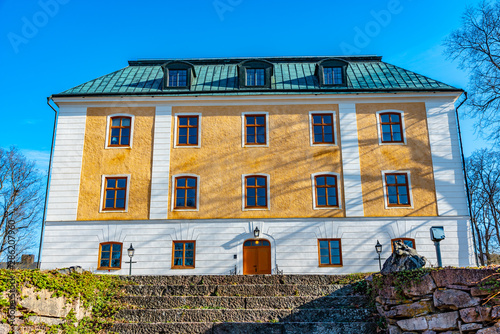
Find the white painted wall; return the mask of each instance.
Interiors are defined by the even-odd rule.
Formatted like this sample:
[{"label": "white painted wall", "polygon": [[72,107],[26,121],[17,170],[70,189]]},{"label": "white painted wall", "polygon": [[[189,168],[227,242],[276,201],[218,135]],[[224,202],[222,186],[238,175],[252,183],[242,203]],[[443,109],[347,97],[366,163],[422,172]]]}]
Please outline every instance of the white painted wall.
[{"label": "white painted wall", "polygon": [[[236,265],[240,275],[242,271],[242,245],[245,240],[253,237],[253,231],[256,225],[261,231],[261,237],[271,241],[273,268],[277,265],[287,274],[343,274],[357,272],[373,272],[378,271],[377,255],[374,247],[378,239],[383,245],[382,259],[389,257],[391,252],[390,240],[399,237],[407,237],[416,239],[417,251],[428,258],[433,265],[437,263],[434,245],[430,238],[430,226],[444,226],[446,238],[441,244],[443,264],[451,266],[468,266],[473,264],[470,251],[470,241],[466,217],[452,218],[431,217],[427,218],[406,218],[302,219],[234,220],[170,220],[115,222],[47,222],[42,259],[42,269],[48,269],[79,265],[88,270],[96,272],[99,242],[114,241],[123,242],[122,270],[110,272],[116,274],[128,274],[128,266],[123,262],[128,261],[126,250],[132,242],[135,250],[133,273],[149,275],[212,274],[227,274]],[[196,268],[191,270],[171,270],[172,240],[196,240]],[[317,238],[341,238],[344,267],[319,267]],[[232,258],[236,253],[237,259]]]},{"label": "white painted wall", "polygon": [[438,213],[441,216],[447,216],[468,215],[468,210],[464,179],[461,160],[454,103],[450,100],[426,102],[428,130],[433,164],[433,168],[436,190]]},{"label": "white painted wall", "polygon": [[359,151],[357,123],[356,116],[356,109],[354,103],[339,103],[339,115],[342,158],[344,183],[344,190],[346,214],[347,217],[353,217],[364,216],[363,201],[361,183],[361,177]]},{"label": "white painted wall", "polygon": [[70,106],[62,105],[59,109],[52,164],[52,172],[51,174],[46,221],[61,221],[76,220],[80,182],[85,131],[86,119],[86,107],[82,106]]},{"label": "white painted wall", "polygon": [[154,128],[152,174],[151,185],[150,219],[166,219],[168,214],[168,202],[169,180],[171,132],[172,106],[161,105],[156,107]]}]

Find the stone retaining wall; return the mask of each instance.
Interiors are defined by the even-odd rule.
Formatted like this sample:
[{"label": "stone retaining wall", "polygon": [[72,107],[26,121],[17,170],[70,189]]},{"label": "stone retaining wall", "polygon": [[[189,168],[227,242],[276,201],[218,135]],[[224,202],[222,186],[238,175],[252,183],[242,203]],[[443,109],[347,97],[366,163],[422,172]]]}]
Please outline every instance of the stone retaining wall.
[{"label": "stone retaining wall", "polygon": [[420,333],[431,334],[438,333],[455,334],[474,333],[483,334],[500,333],[500,297],[490,299],[496,292],[500,292],[500,274],[497,269],[460,269],[446,268],[442,269],[422,270],[415,275],[410,272],[393,274],[385,276],[378,275],[374,276],[372,282],[376,295],[375,299],[378,312],[387,319],[389,334],[401,334]]}]

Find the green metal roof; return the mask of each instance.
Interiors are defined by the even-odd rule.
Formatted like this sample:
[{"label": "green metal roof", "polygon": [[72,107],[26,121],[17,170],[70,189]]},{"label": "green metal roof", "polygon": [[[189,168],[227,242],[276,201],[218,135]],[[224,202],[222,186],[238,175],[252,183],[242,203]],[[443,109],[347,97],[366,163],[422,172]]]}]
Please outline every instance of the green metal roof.
[{"label": "green metal roof", "polygon": [[[181,59],[194,65],[196,75],[189,90],[185,89],[163,89],[163,73],[161,65],[173,59],[139,60],[129,62],[129,66],[72,88],[53,96],[130,95],[183,95],[187,94],[200,95],[305,94],[309,94],[363,92],[407,92],[430,91],[460,91],[462,90],[427,77],[384,62],[378,56],[352,56],[348,57],[336,57],[349,62],[346,72],[347,86],[320,86],[315,71],[317,62],[330,57],[300,57],[203,59]],[[254,90],[240,89],[238,85],[237,65],[245,59],[262,59],[271,62],[274,66],[274,73],[271,84],[271,89]]]}]

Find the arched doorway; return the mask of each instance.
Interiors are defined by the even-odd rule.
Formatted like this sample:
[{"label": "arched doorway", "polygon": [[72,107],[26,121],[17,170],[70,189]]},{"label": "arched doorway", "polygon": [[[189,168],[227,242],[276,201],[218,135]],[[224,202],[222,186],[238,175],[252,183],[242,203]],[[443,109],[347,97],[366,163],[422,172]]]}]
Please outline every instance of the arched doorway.
[{"label": "arched doorway", "polygon": [[244,241],[243,250],[243,275],[254,275],[271,274],[271,246],[269,241],[264,239],[253,239]]}]

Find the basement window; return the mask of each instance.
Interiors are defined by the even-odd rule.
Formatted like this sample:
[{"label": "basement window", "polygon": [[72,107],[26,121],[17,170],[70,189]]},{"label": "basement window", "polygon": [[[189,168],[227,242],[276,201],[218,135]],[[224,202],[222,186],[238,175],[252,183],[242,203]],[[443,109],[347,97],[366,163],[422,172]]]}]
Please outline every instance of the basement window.
[{"label": "basement window", "polygon": [[99,251],[98,270],[116,270],[121,269],[122,243],[116,242],[107,242],[103,243],[100,243],[99,247]]}]

